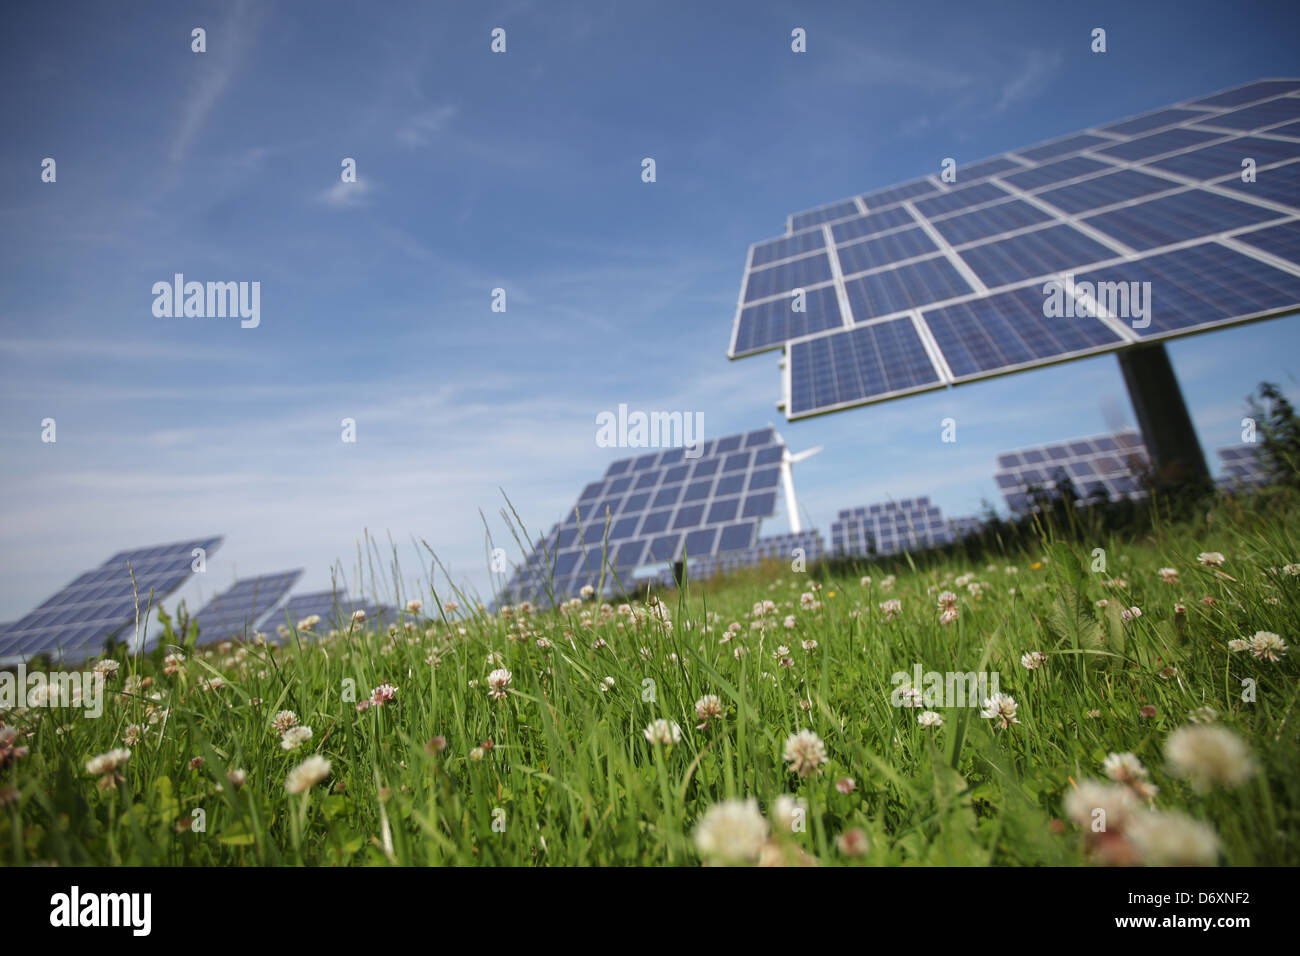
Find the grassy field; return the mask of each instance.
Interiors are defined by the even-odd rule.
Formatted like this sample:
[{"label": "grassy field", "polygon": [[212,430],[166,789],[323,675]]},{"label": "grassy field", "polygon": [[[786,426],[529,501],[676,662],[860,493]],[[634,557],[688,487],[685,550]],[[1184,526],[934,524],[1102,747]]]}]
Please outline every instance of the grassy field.
[{"label": "grassy field", "polygon": [[[550,612],[515,607],[490,616],[464,596],[403,595],[401,624],[382,634],[359,622],[335,634],[296,632],[286,640],[110,657],[103,716],[91,719],[67,700],[1,713],[0,820],[7,824],[0,860],[13,864],[583,865],[588,864],[813,863],[824,865],[1300,864],[1300,768],[1297,655],[1286,648],[1300,631],[1300,522],[1294,496],[1282,492],[1239,502],[1225,499],[1187,523],[1160,525],[1139,540],[1043,537],[1028,553],[988,553],[978,562],[923,557],[873,563],[838,574],[779,565],[628,605],[587,600]],[[955,701],[926,679],[909,690],[916,671],[996,676],[1001,700]]]}]

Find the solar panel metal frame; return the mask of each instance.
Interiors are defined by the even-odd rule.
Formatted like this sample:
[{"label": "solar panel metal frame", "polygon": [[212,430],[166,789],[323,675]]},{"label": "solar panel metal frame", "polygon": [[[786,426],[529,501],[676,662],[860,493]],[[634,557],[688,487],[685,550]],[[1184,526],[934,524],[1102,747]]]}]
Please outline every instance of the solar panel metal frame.
[{"label": "solar panel metal frame", "polygon": [[[795,420],[898,397],[924,388],[890,391],[794,412],[791,387],[794,345],[813,339],[839,335],[868,323],[908,317],[916,325],[939,380],[935,388],[1036,368],[1133,345],[1287,315],[1300,309],[1300,299],[1268,309],[1219,317],[1156,334],[1139,334],[1124,321],[1104,315],[1095,317],[1119,337],[1109,346],[1056,354],[974,375],[954,377],[924,316],[926,312],[1008,291],[1038,286],[1064,272],[1093,272],[1214,242],[1289,277],[1300,276],[1300,265],[1238,240],[1244,234],[1300,221],[1300,206],[1229,185],[1240,177],[1231,171],[1208,178],[1184,175],[1151,164],[1245,139],[1275,143],[1281,156],[1256,166],[1257,182],[1273,170],[1300,168],[1299,133],[1282,129],[1298,122],[1288,118],[1291,99],[1300,99],[1300,78],[1278,78],[1259,81],[1118,120],[968,164],[984,166],[1005,157],[1022,163],[1015,171],[961,179],[954,186],[933,174],[787,216],[786,234],[751,245],[734,317],[728,355],[733,359],[784,348],[782,403],[787,419]],[[768,242],[806,235],[816,229],[823,233],[816,254],[828,256],[832,278],[809,287],[835,289],[842,324],[743,349],[737,349],[745,307],[791,300],[791,290],[780,291],[752,302],[744,302],[754,250]],[[942,258],[971,286],[971,292],[912,308],[856,319],[840,263],[839,247],[920,227],[940,249],[849,275],[858,277],[899,270],[924,260]],[[1186,194],[1193,205],[1197,191],[1236,201],[1261,213],[1260,221],[1226,230],[1218,229],[1138,250],[1086,221],[1092,217]],[[1065,224],[1113,253],[1109,258],[1072,262],[1064,269],[989,287],[963,258],[962,252]],[[1132,171],[1168,181],[1168,188],[1071,213],[1054,205],[1043,195],[1123,171]],[[1021,200],[1047,215],[1047,220],[953,245],[947,242],[934,224],[1016,201]],[[1129,160],[1105,155],[1103,145],[1054,152],[1036,162],[1024,155],[1087,134],[1117,146],[1182,128],[1211,134],[1201,142]],[[1077,158],[1099,161],[1108,167],[1023,191],[1002,178]],[[926,217],[916,206],[968,186],[997,185],[1006,195]],[[1286,99],[1275,122],[1240,130],[1213,127],[1215,118]],[[848,226],[865,217],[902,208],[913,221],[856,236]],[[800,229],[793,228],[797,219],[821,211],[846,207],[851,201],[855,214],[824,219]],[[866,198],[883,194],[887,201],[872,206]],[[1225,97],[1232,105],[1216,106],[1206,102]],[[1253,90],[1259,83],[1276,85]],[[765,268],[784,261],[763,262]]]}]

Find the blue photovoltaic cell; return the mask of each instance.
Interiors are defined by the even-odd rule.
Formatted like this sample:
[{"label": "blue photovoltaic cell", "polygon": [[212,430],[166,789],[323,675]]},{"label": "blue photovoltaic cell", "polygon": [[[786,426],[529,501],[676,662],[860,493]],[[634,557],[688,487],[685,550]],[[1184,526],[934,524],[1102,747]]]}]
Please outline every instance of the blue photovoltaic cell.
[{"label": "blue photovoltaic cell", "polygon": [[1300,138],[1300,122],[1289,123],[1283,126],[1273,128],[1267,131],[1270,136],[1280,135],[1295,138]]},{"label": "blue photovoltaic cell", "polygon": [[1144,251],[1203,236],[1279,218],[1283,214],[1198,189],[1194,189],[1092,216],[1085,220],[1087,224],[1114,237],[1134,249]]},{"label": "blue photovoltaic cell", "polygon": [[1179,187],[1181,185],[1165,178],[1134,170],[1122,170],[1092,179],[1039,193],[1037,197],[1072,215]]},{"label": "blue photovoltaic cell", "polygon": [[1021,157],[1038,162],[1042,162],[1048,159],[1088,149],[1094,146],[1104,145],[1112,142],[1110,138],[1089,134],[1079,134],[1027,150],[1015,150],[1014,152]]},{"label": "blue photovoltaic cell", "polygon": [[824,247],[824,236],[817,229],[799,234],[775,239],[754,246],[751,265],[757,267],[771,262],[820,249]]},{"label": "blue photovoltaic cell", "polygon": [[781,293],[827,281],[831,278],[830,264],[824,252],[815,255],[750,272],[746,286],[745,301],[749,302]]},{"label": "blue photovoltaic cell", "polygon": [[849,241],[898,227],[915,224],[915,218],[903,207],[897,206],[892,208],[851,219],[836,224],[831,227],[836,243]]},{"label": "blue photovoltaic cell", "polygon": [[1241,172],[1243,159],[1252,157],[1258,167],[1288,159],[1300,158],[1300,143],[1246,136],[1174,156],[1152,161],[1150,166],[1195,179],[1214,179]]},{"label": "blue photovoltaic cell", "polygon": [[1286,93],[1300,88],[1300,81],[1292,80],[1267,80],[1258,82],[1193,101],[1190,105],[1194,107],[1199,106],[1228,108],[1243,105],[1268,97]]},{"label": "blue photovoltaic cell", "polygon": [[941,380],[926,352],[911,320],[903,318],[855,328],[791,344],[789,354],[791,381],[791,414],[795,415],[837,404],[857,401],[905,390],[940,384]]},{"label": "blue photovoltaic cell", "polygon": [[874,273],[844,282],[853,316],[856,322],[905,310],[914,307],[969,293],[971,288],[946,258],[941,256],[895,268],[885,272]]},{"label": "blue photovoltaic cell", "polygon": [[1089,351],[1117,347],[1124,341],[1099,320],[1087,317],[1045,318],[1045,296],[1041,287],[1032,286],[923,312],[923,316],[956,379],[981,375],[1021,365]]},{"label": "blue photovoltaic cell", "polygon": [[1097,155],[1111,157],[1133,162],[1200,145],[1218,138],[1222,138],[1223,134],[1203,130],[1180,127],[1163,131],[1096,150]]},{"label": "blue photovoltaic cell", "polygon": [[985,178],[1005,172],[1023,169],[1024,164],[1005,156],[1001,156],[969,164],[958,164],[956,172],[959,183],[966,183]]},{"label": "blue photovoltaic cell", "polygon": [[934,221],[933,226],[951,244],[956,245],[988,238],[1003,233],[1045,222],[1052,217],[1034,205],[1019,199]]},{"label": "blue photovoltaic cell", "polygon": [[937,251],[937,247],[921,228],[917,227],[836,247],[842,274],[848,275]]},{"label": "blue photovoltaic cell", "polygon": [[221,545],[221,537],[207,538],[118,552],[96,569],[85,572],[30,613],[12,624],[0,640],[0,657],[49,654],[73,660],[99,653],[109,639],[123,634],[133,638],[138,598],[141,621],[149,610],[191,576],[195,549],[202,548],[209,556]]},{"label": "blue photovoltaic cell", "polygon": [[791,232],[799,231],[818,224],[857,215],[860,211],[856,203],[852,201],[845,201],[820,209],[797,214],[791,217]]},{"label": "blue photovoltaic cell", "polygon": [[1257,171],[1255,182],[1244,183],[1238,174],[1217,185],[1230,189],[1245,196],[1256,197],[1295,208],[1300,208],[1300,163],[1294,162],[1286,165]]},{"label": "blue photovoltaic cell", "polygon": [[1199,121],[1201,125],[1244,131],[1253,130],[1282,123],[1300,118],[1300,97],[1284,97],[1225,113],[1203,118]]},{"label": "blue photovoltaic cell", "polygon": [[1113,258],[1119,254],[1070,226],[1062,224],[964,249],[959,254],[990,289],[1037,276],[1049,275],[1083,264]]},{"label": "blue photovoltaic cell", "polygon": [[196,644],[205,644],[222,640],[251,638],[255,626],[261,617],[283,597],[301,575],[302,570],[297,570],[239,580],[230,588],[215,597],[195,616],[194,621],[199,630]]},{"label": "blue photovoltaic cell", "polygon": [[1103,131],[1126,136],[1133,136],[1169,125],[1190,121],[1205,115],[1204,111],[1179,108],[1168,108],[1148,115],[1102,127]]},{"label": "blue photovoltaic cell", "polygon": [[1150,326],[1134,330],[1144,338],[1221,322],[1228,319],[1239,319],[1296,308],[1300,303],[1300,278],[1214,242],[1105,267],[1076,276],[1076,282],[1150,282]]},{"label": "blue photovoltaic cell", "polygon": [[1083,156],[1074,156],[1069,158],[1029,169],[999,178],[1018,188],[1028,191],[1073,179],[1089,174],[1113,169],[1113,165]]},{"label": "blue photovoltaic cell", "polygon": [[861,197],[870,212],[880,207],[930,194],[938,191],[930,181],[922,179],[892,187],[878,190],[865,194]]},{"label": "blue photovoltaic cell", "polygon": [[777,299],[744,308],[741,313],[735,343],[735,354],[769,347],[792,338],[842,325],[837,293],[833,285],[805,291],[803,312],[794,311],[794,296]]},{"label": "blue photovoltaic cell", "polygon": [[1234,237],[1239,241],[1296,264],[1300,265],[1300,221],[1291,221],[1238,235]]},{"label": "blue photovoltaic cell", "polygon": [[954,189],[950,192],[917,201],[914,205],[923,215],[930,217],[956,211],[979,204],[1005,198],[1009,195],[1005,190],[990,181]]}]

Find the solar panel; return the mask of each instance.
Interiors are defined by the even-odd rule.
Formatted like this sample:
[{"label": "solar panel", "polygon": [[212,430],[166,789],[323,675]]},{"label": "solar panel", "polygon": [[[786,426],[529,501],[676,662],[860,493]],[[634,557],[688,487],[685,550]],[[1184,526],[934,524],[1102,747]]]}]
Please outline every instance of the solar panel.
[{"label": "solar panel", "polygon": [[[354,610],[375,607],[362,600],[348,598],[345,589],[305,593],[292,596],[285,602],[284,606],[273,611],[260,623],[259,629],[269,635],[276,634],[281,626],[304,633],[310,630],[317,634],[326,633],[332,629],[346,628]],[[312,617],[320,618],[314,629],[299,628],[300,624]]]},{"label": "solar panel", "polygon": [[804,413],[889,397],[941,386],[942,379],[929,356],[911,319],[903,318],[867,325],[800,341],[791,346],[789,356],[791,418]]},{"label": "solar panel", "polygon": [[930,503],[928,496],[843,510],[832,524],[831,554],[842,557],[884,556],[947,544],[954,540],[952,527],[943,518],[941,509]]},{"label": "solar panel", "polygon": [[195,616],[194,623],[198,628],[197,644],[206,644],[221,640],[241,640],[251,636],[259,620],[276,605],[302,574],[301,569],[241,579],[228,589],[215,597]]},{"label": "solar panel", "polygon": [[597,586],[604,572],[607,593],[630,586],[634,570],[651,564],[701,560],[723,552],[752,548],[759,522],[775,513],[784,442],[774,429],[766,428],[700,443],[697,457],[688,458],[682,446],[613,461],[603,478],[588,484],[563,520],[535,544],[506,587],[506,600],[540,602],[545,596],[548,579],[558,599],[577,595],[584,586]]},{"label": "solar panel", "polygon": [[1144,478],[1150,468],[1148,454],[1137,432],[1126,430],[1118,433],[1065,440],[1048,445],[1023,449],[998,456],[999,469],[994,480],[1012,512],[1023,514],[1036,510],[1042,498],[1059,498],[1062,483],[1068,482],[1082,500],[1138,498],[1146,494]]},{"label": "solar panel", "polygon": [[1222,476],[1217,483],[1223,487],[1257,487],[1269,484],[1271,479],[1267,462],[1263,455],[1262,446],[1254,443],[1230,446],[1217,449],[1217,454],[1221,462]]},{"label": "solar panel", "polygon": [[193,573],[194,551],[201,548],[209,557],[221,544],[222,538],[216,536],[118,552],[96,569],[85,572],[29,614],[14,623],[0,639],[0,657],[46,654],[73,659],[99,653],[110,639],[122,635],[135,624],[137,607],[142,621],[147,610],[181,585]]},{"label": "solar panel", "polygon": [[[1136,344],[1147,340],[1294,312],[1300,305],[1294,234],[1299,217],[1300,80],[1266,80],[957,167],[957,182],[946,182],[935,174],[788,217],[788,235],[752,246],[734,316],[731,358],[783,345],[786,350],[783,408],[792,419]],[[1053,285],[1069,274],[1077,281],[1134,282],[1152,291],[1153,323],[1143,328],[1143,316],[1091,307],[1134,302],[1126,289],[1114,299],[1077,298],[1085,317],[1052,318]],[[791,314],[794,288],[804,288],[804,312]]]}]

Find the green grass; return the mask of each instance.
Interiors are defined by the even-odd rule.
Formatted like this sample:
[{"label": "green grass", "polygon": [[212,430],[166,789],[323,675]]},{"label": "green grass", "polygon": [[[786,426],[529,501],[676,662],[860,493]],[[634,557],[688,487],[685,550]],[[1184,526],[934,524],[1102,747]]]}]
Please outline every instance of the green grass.
[{"label": "green grass", "polygon": [[[659,597],[672,625],[639,603],[631,616],[589,601],[564,611],[491,616],[470,607],[445,615],[427,594],[425,613],[406,613],[394,636],[354,628],[330,638],[296,635],[278,649],[257,645],[190,652],[178,673],[164,674],[162,654],[122,662],[99,719],[70,708],[37,708],[0,715],[31,751],[0,771],[0,789],[8,788],[0,861],[8,864],[321,865],[551,865],[700,863],[692,832],[709,807],[729,798],[755,798],[765,814],[783,793],[806,801],[806,827],[778,838],[787,860],[804,853],[825,865],[1086,865],[1100,837],[1068,820],[1062,801],[1078,782],[1103,778],[1102,761],[1112,752],[1135,753],[1159,788],[1153,808],[1186,812],[1217,832],[1222,864],[1300,863],[1300,772],[1297,652],[1271,663],[1228,649],[1228,641],[1271,630],[1291,644],[1300,629],[1300,578],[1276,570],[1300,560],[1296,499],[1280,493],[1239,503],[1225,500],[1193,522],[1157,527],[1140,539],[1044,540],[1029,553],[877,563],[840,575],[777,566]],[[893,673],[993,671],[1017,703],[1019,724],[1000,730],[973,708],[940,708],[942,727],[920,727],[916,710],[890,705]],[[1167,770],[1164,741],[1202,706],[1248,745],[1257,771],[1241,785],[1199,791]],[[829,762],[803,779],[781,758],[785,739],[805,727],[824,740]],[[115,786],[99,787],[86,761],[123,744],[131,724],[145,728]],[[286,775],[311,753],[330,760],[330,776],[301,795],[285,793]],[[291,710],[314,734],[300,749],[286,753],[270,721],[279,710]],[[695,700],[717,694],[727,714],[706,731],[696,730]],[[642,731],[658,717],[681,725],[680,743],[651,746]],[[853,858],[837,850],[837,838],[852,828],[865,832],[869,850]],[[384,681],[397,687],[395,700],[359,712],[355,703]],[[499,665],[513,676],[504,700],[489,696],[487,674]],[[937,593],[960,594],[958,621],[940,624]],[[1037,649],[1049,658],[1039,671],[1021,666],[1020,655]],[[878,606],[891,597],[901,601],[901,617],[889,622]],[[978,599],[954,580],[967,574],[984,586]],[[1197,563],[1204,550],[1226,555],[1220,569]],[[773,654],[784,643],[794,666],[780,667]],[[776,611],[756,619],[751,607],[768,599]],[[800,606],[815,579],[818,610]],[[1092,570],[1096,547],[1105,551],[1106,572]],[[235,767],[248,774],[241,788],[226,779]],[[1162,566],[1178,570],[1178,584],[1160,580]],[[1124,623],[1119,611],[1139,606],[1142,617]],[[733,641],[720,643],[733,621],[742,627]],[[844,776],[857,782],[850,794],[834,786]],[[1255,682],[1254,701],[1242,700],[1245,680]],[[123,695],[128,677],[149,685]],[[218,674],[225,687],[203,689]]]}]

